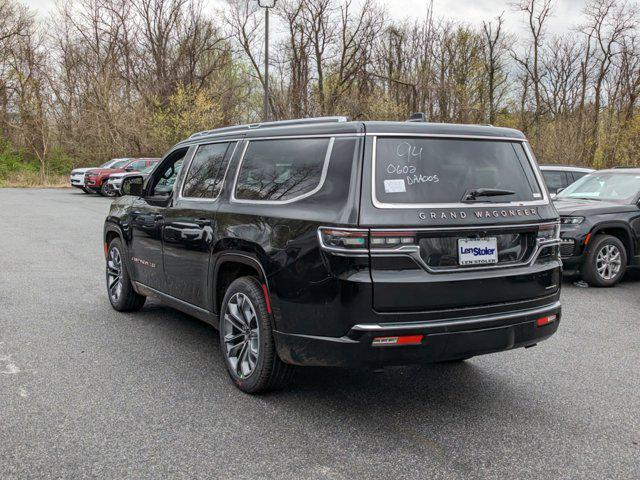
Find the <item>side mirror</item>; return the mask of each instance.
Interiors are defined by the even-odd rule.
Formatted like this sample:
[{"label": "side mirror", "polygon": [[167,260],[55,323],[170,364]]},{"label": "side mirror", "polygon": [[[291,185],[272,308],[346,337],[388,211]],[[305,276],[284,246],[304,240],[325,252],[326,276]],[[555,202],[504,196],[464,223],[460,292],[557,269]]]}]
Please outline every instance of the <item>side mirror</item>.
[{"label": "side mirror", "polygon": [[121,189],[122,195],[142,196],[144,179],[142,175],[136,175],[134,176],[130,176],[124,177],[122,182]]},{"label": "side mirror", "polygon": [[562,188],[558,188],[555,193],[558,194],[564,190],[566,188],[564,187],[560,187]]},{"label": "side mirror", "polygon": [[132,172],[136,170],[131,166],[127,166],[125,169],[126,172]]}]

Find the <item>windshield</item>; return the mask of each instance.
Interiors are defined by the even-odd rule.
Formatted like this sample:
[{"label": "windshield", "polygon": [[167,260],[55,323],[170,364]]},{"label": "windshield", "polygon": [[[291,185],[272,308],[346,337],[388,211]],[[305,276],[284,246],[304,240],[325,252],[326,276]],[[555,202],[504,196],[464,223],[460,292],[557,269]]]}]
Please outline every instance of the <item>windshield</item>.
[{"label": "windshield", "polygon": [[141,173],[148,173],[152,171],[155,167],[157,164],[157,162],[154,162],[140,170]]},{"label": "windshield", "polygon": [[631,203],[635,198],[640,190],[640,174],[625,172],[595,172],[582,178],[569,186],[558,195],[558,198],[576,198],[600,200],[612,201],[626,203]]},{"label": "windshield", "polygon": [[117,169],[122,168],[130,161],[127,159],[119,161],[118,161],[114,163],[107,167],[108,168],[113,169]]},{"label": "windshield", "polygon": [[419,204],[491,202],[502,203],[541,200],[542,196],[541,190],[521,142],[431,138],[378,138],[376,145],[375,172],[375,196],[379,202],[386,204]]}]

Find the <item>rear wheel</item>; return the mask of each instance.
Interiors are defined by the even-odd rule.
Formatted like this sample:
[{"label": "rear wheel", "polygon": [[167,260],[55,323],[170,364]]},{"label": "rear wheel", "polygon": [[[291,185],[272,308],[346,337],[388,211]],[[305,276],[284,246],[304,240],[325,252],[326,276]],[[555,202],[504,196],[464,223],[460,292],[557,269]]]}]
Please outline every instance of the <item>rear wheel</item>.
[{"label": "rear wheel", "polygon": [[146,301],[146,297],[137,293],[133,288],[124,260],[124,250],[120,239],[116,238],[109,242],[106,265],[106,279],[109,299],[112,306],[115,310],[122,311],[137,311],[141,309]]},{"label": "rear wheel", "polygon": [[582,279],[591,285],[599,287],[610,287],[616,285],[622,278],[626,270],[627,258],[626,250],[623,243],[616,237],[609,235],[598,235],[591,243],[582,268]]},{"label": "rear wheel", "polygon": [[220,320],[220,348],[231,379],[239,389],[247,393],[256,394],[280,388],[288,383],[292,377],[293,367],[282,362],[277,354],[273,337],[273,326],[261,285],[254,277],[243,277],[234,281],[227,290],[223,302]]}]

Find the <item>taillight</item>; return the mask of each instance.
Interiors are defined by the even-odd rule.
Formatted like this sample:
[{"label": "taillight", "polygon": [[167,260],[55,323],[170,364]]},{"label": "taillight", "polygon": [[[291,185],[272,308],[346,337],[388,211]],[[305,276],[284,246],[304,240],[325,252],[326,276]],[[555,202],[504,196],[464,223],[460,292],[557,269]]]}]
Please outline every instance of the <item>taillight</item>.
[{"label": "taillight", "polygon": [[402,249],[406,247],[418,247],[417,239],[415,231],[371,231],[363,229],[355,229],[324,227],[319,227],[318,234],[321,245],[325,250],[344,253],[368,253],[369,251],[390,250]]},{"label": "taillight", "polygon": [[322,247],[328,251],[355,253],[364,253],[368,252],[369,237],[368,230],[322,227],[318,231],[319,239]]},{"label": "taillight", "polygon": [[560,235],[560,227],[559,223],[551,223],[549,224],[544,224],[540,225],[538,231],[537,238],[539,243],[554,241],[559,241]]},{"label": "taillight", "polygon": [[371,249],[393,249],[404,246],[417,246],[416,236],[416,232],[408,231],[372,231],[370,235],[370,243]]}]

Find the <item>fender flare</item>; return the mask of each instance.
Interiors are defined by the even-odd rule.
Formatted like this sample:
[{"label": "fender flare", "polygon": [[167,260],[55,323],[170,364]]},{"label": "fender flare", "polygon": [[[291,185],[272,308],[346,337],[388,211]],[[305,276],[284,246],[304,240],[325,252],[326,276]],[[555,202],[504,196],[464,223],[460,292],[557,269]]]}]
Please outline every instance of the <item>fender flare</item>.
[{"label": "fender flare", "polygon": [[247,252],[234,252],[224,252],[219,254],[216,260],[211,277],[212,281],[210,289],[212,293],[212,311],[215,311],[215,307],[218,303],[217,292],[217,280],[220,269],[225,263],[231,262],[240,263],[256,269],[259,275],[259,281],[265,285],[269,298],[269,302],[271,302],[272,295],[266,272],[261,262],[253,255]]}]

